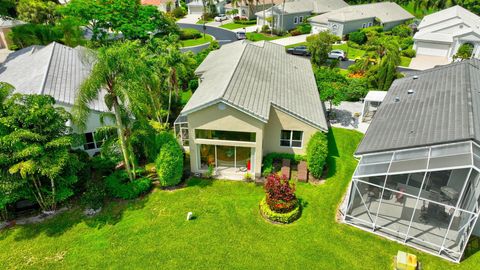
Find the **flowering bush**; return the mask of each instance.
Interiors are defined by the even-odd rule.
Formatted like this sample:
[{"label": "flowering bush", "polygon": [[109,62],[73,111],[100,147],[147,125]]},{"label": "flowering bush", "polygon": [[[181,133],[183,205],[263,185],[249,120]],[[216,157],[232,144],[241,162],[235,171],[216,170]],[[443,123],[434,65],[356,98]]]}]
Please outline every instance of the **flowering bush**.
[{"label": "flowering bush", "polygon": [[291,183],[286,177],[281,177],[276,174],[270,174],[267,178],[264,187],[266,194],[266,201],[270,208],[272,210],[278,213],[286,213],[291,211],[298,205],[298,200],[295,194],[295,185]]}]

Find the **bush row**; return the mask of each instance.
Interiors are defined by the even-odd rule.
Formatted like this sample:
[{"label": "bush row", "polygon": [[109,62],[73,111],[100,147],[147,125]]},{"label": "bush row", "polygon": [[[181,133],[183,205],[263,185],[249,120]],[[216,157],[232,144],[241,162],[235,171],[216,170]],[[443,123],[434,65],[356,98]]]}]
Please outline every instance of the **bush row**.
[{"label": "bush row", "polygon": [[128,176],[126,172],[122,170],[123,171],[117,171],[112,174],[106,178],[105,182],[106,188],[110,196],[115,198],[128,199],[132,199],[136,198],[145,193],[149,191],[151,186],[151,179],[145,177],[143,178],[136,179],[133,181],[129,181]]},{"label": "bush row", "polygon": [[308,143],[306,151],[307,151],[307,158],[308,168],[311,174],[317,179],[321,178],[326,161],[328,153],[328,140],[326,135],[321,132],[316,132],[310,139]]},{"label": "bush row", "polygon": [[267,203],[266,198],[263,198],[259,205],[262,215],[269,220],[275,222],[283,223],[286,224],[291,223],[296,220],[300,218],[301,214],[301,205],[299,204],[291,211],[287,213],[278,213],[270,209],[269,205]]},{"label": "bush row", "polygon": [[195,29],[187,28],[185,29],[181,29],[180,32],[180,40],[185,40],[201,38],[202,34],[201,32]]},{"label": "bush row", "polygon": [[306,157],[302,155],[298,155],[285,153],[269,153],[264,157],[263,162],[263,175],[266,176],[270,175],[273,171],[273,164],[274,160],[290,159],[293,163],[297,164],[299,161],[306,160]]}]

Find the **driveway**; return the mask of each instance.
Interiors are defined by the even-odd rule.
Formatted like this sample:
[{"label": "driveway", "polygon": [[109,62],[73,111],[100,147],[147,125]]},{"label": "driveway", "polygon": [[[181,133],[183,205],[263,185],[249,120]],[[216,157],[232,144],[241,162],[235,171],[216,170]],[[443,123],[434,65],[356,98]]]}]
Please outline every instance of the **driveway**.
[{"label": "driveway", "polygon": [[200,19],[201,15],[202,14],[188,14],[183,18],[180,19],[176,22],[179,24],[187,23],[188,24],[194,24]]},{"label": "driveway", "polygon": [[4,62],[7,57],[12,51],[10,51],[7,49],[0,49],[0,64]]},{"label": "driveway", "polygon": [[270,42],[285,46],[306,42],[306,38],[311,34],[304,34],[306,35],[302,35],[294,36],[273,40]]},{"label": "driveway", "polygon": [[418,55],[414,58],[413,58],[410,64],[409,68],[414,69],[420,70],[424,70],[432,68],[438,65],[445,65],[450,63],[450,62],[447,57],[435,56],[422,55]]},{"label": "driveway", "polygon": [[[237,40],[235,32],[225,29],[217,27],[210,26],[206,26],[205,33],[213,36],[219,43],[221,45],[225,44],[230,43]],[[176,22],[180,28],[193,28],[203,32],[203,25],[193,24],[180,23]],[[191,51],[195,53],[197,53],[203,49],[208,47],[210,45],[208,44],[204,44],[206,45],[202,45],[194,47],[182,49],[182,51]]]}]

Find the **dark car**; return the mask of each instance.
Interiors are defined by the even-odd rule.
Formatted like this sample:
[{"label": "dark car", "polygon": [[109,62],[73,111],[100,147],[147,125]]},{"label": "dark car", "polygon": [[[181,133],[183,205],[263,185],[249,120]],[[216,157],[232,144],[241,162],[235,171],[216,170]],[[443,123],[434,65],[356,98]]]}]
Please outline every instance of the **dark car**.
[{"label": "dark car", "polygon": [[287,49],[287,53],[293,54],[294,55],[309,56],[311,55],[306,46],[298,46],[296,47]]}]

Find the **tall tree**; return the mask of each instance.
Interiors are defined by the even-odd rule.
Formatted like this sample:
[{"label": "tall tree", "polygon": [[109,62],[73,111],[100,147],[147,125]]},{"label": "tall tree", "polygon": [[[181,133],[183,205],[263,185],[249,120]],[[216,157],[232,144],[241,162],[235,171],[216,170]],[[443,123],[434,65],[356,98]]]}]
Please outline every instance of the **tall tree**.
[{"label": "tall tree", "polygon": [[307,37],[307,47],[311,55],[311,60],[314,65],[319,66],[324,65],[327,61],[328,57],[328,53],[332,50],[332,44],[338,40],[339,38],[328,31],[324,31],[317,34],[313,35]]},{"label": "tall tree", "polygon": [[329,102],[329,111],[333,110],[332,109],[333,105],[338,105],[345,97],[345,93],[348,87],[348,82],[346,78],[335,69],[334,69],[324,67],[315,69],[315,76],[321,100]]},{"label": "tall tree", "polygon": [[58,17],[57,14],[56,9],[58,6],[58,4],[54,2],[46,0],[19,0],[17,7],[18,16],[20,20],[36,24],[53,24]]}]

